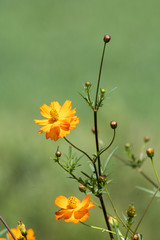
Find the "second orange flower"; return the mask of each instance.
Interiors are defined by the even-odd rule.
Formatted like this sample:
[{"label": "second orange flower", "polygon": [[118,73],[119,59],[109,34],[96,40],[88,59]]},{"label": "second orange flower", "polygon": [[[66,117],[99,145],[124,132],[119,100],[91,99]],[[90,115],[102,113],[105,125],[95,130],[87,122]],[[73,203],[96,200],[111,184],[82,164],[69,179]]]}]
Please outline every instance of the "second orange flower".
[{"label": "second orange flower", "polygon": [[56,141],[60,138],[62,138],[66,136],[66,135],[70,133],[70,130],[76,128],[76,126],[79,122],[79,118],[76,117],[78,116],[74,116],[76,112],[76,109],[71,110],[71,101],[67,100],[66,100],[64,104],[61,106],[57,101],[51,102],[50,106],[44,104],[40,107],[41,113],[42,116],[46,118],[42,120],[34,120],[36,124],[43,125],[45,126],[41,127],[39,133],[45,132],[46,134],[46,139],[50,138],[55,141]]}]

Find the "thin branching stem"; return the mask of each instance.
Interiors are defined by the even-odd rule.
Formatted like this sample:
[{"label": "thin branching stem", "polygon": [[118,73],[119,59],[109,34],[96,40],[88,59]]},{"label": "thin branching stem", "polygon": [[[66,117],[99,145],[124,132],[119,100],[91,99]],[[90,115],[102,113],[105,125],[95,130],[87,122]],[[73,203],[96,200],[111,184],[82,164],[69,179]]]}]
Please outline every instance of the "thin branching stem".
[{"label": "thin branching stem", "polygon": [[111,240],[114,239],[112,232],[111,234],[111,229],[110,224],[108,220],[108,217],[106,209],[103,198],[102,194],[98,196],[99,199],[101,204],[104,216],[107,227],[110,232],[109,231],[110,238]]},{"label": "thin branching stem", "polygon": [[10,233],[13,239],[16,240],[15,236],[14,235],[9,227],[2,217],[0,215],[0,219],[3,224]]},{"label": "thin branching stem", "polygon": [[138,228],[140,225],[142,221],[150,206],[156,195],[160,189],[160,186],[159,186],[153,196],[146,208],[138,223],[134,231],[134,234],[137,232]]},{"label": "thin branching stem", "polygon": [[[145,174],[143,170],[139,167],[135,168],[141,175],[155,187],[158,188],[158,186],[149,176]],[[128,166],[130,165],[128,163],[127,160],[125,160],[117,155],[115,154],[114,156],[122,162]]]},{"label": "thin branching stem", "polygon": [[107,230],[107,229],[102,228],[95,226],[90,225],[83,222],[79,222],[82,224],[86,226],[94,229],[99,230],[103,232],[109,232],[107,233],[117,234],[115,232]]},{"label": "thin branching stem", "polygon": [[105,189],[111,204],[114,211],[121,224],[127,229],[131,232],[129,233],[133,233],[133,231],[129,228],[127,226],[123,221],[119,215],[116,208],[115,207],[112,200],[108,190],[106,186]]},{"label": "thin branching stem", "polygon": [[73,147],[77,150],[81,152],[82,153],[87,156],[88,159],[92,162],[93,161],[91,157],[84,151],[76,146],[72,143],[65,137],[63,138]]},{"label": "thin branching stem", "polygon": [[97,168],[91,157],[84,151],[81,149],[77,147],[72,143],[65,137],[63,138],[73,147],[77,150],[81,152],[88,157],[91,162],[92,162],[96,176],[97,180],[98,183],[98,175]]},{"label": "thin branching stem", "polygon": [[100,67],[98,79],[97,87],[96,91],[95,104],[95,109],[97,109],[97,105],[98,95],[100,82],[102,69],[104,56],[106,45],[106,43],[104,43],[104,45],[101,59]]},{"label": "thin branching stem", "polygon": [[153,168],[155,174],[157,179],[158,185],[160,185],[160,180],[155,166],[154,163],[153,159],[151,159],[152,164]]},{"label": "thin branching stem", "polygon": [[62,168],[74,178],[75,180],[81,184],[82,184],[92,192],[92,189],[88,186],[86,185],[80,180],[72,173],[68,170],[58,161],[57,162],[61,168]]},{"label": "thin branching stem", "polygon": [[109,149],[109,148],[112,144],[115,138],[116,132],[114,128],[114,132],[113,137],[109,145],[98,154],[94,161],[96,161],[99,156],[107,150]]}]

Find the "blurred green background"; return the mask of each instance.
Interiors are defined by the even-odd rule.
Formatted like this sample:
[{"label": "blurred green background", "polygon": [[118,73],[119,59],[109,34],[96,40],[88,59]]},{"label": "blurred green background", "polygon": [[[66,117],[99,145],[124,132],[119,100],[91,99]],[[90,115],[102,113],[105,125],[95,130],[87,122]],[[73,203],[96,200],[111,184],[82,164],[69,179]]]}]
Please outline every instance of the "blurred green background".
[{"label": "blurred green background", "polygon": [[[93,115],[78,93],[83,91],[83,83],[90,80],[93,85],[92,93],[94,94],[97,80],[103,44],[103,35],[109,33],[113,39],[107,46],[103,69],[101,86],[109,91],[115,87],[118,87],[105,102],[104,108],[99,111],[99,136],[106,144],[110,141],[112,134],[109,124],[111,120],[117,120],[118,124],[117,135],[112,149],[117,146],[119,155],[125,157],[123,147],[126,142],[134,143],[134,152],[138,155],[145,135],[150,136],[151,142],[147,145],[155,147],[155,163],[160,173],[159,155],[160,157],[159,142],[160,130],[159,126],[160,118],[159,104],[160,46],[159,14],[160,4],[158,0],[143,0],[139,1],[117,0],[112,1],[106,0],[87,0],[83,1],[71,0],[66,1],[54,0],[26,0],[6,0],[0,2],[0,113],[1,130],[0,139],[0,213],[11,227],[16,227],[17,221],[21,219],[28,228],[33,228],[38,239],[52,240],[75,239],[106,239],[105,233],[88,229],[80,224],[59,222],[55,220],[54,213],[58,208],[54,203],[55,198],[60,195],[84,197],[78,190],[78,184],[66,177],[68,177],[50,158],[55,152],[58,145],[63,153],[69,148],[62,138],[57,142],[45,140],[45,134],[37,135],[39,128],[32,119],[41,119],[39,108],[44,103],[48,104],[56,99],[61,105],[67,99],[72,100],[73,106],[77,108],[77,115],[80,119],[80,123],[68,138],[77,145],[85,149],[91,154],[95,152],[94,137],[90,130],[93,123]],[[135,171],[126,167],[113,157],[109,171],[113,183],[108,187],[120,214],[124,213],[130,203],[134,202],[137,212],[138,221],[151,197],[134,186],[153,187]],[[155,199],[139,229],[144,235],[145,240],[158,239],[159,235],[159,202]],[[90,224],[105,227],[100,209],[91,209],[91,217],[86,221]],[[155,180],[149,160],[144,165],[144,171]],[[106,199],[108,209],[113,212]],[[82,162],[87,161],[83,157]],[[1,230],[4,227],[0,223]]]}]

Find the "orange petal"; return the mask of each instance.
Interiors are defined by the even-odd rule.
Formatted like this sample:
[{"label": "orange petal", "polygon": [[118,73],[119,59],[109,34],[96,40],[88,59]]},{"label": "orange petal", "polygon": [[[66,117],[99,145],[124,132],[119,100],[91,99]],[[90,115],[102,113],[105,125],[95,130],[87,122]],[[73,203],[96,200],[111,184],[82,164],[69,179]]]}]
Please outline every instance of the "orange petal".
[{"label": "orange petal", "polygon": [[86,219],[90,216],[90,212],[86,209],[83,211],[76,211],[74,214],[75,219],[76,219],[82,222],[86,221]]},{"label": "orange petal", "polygon": [[49,125],[46,125],[41,128],[40,129],[41,132],[50,132],[50,131],[52,124],[47,124]]},{"label": "orange petal", "polygon": [[55,141],[57,141],[59,138],[60,128],[58,127],[52,127],[50,130],[50,138]]},{"label": "orange petal", "polygon": [[65,209],[67,208],[68,203],[68,199],[64,196],[58,196],[55,201],[55,204],[59,207]]},{"label": "orange petal", "polygon": [[52,117],[50,115],[51,107],[46,105],[47,104],[43,104],[40,108],[41,111],[41,115],[47,118],[48,118]]},{"label": "orange petal", "polygon": [[71,107],[71,101],[67,100],[66,100],[64,104],[62,106],[60,110],[60,115],[62,116],[66,116],[66,114],[70,111]]},{"label": "orange petal", "polygon": [[39,125],[47,125],[49,123],[49,119],[45,119],[41,120],[34,120],[36,124],[37,123]]},{"label": "orange petal", "polygon": [[51,108],[57,110],[55,111],[59,112],[61,108],[61,105],[56,101],[52,101],[54,102],[51,102],[50,106]]},{"label": "orange petal", "polygon": [[89,206],[90,194],[86,196],[82,201],[78,207],[79,210],[83,208],[84,209],[88,207]]},{"label": "orange petal", "polygon": [[76,116],[72,118],[70,125],[70,129],[72,129],[76,128],[76,126],[79,122],[79,118],[77,118]]},{"label": "orange petal", "polygon": [[73,210],[60,209],[59,211],[55,213],[56,219],[56,220],[60,220],[64,218],[64,219],[68,219],[72,216],[73,212]]}]

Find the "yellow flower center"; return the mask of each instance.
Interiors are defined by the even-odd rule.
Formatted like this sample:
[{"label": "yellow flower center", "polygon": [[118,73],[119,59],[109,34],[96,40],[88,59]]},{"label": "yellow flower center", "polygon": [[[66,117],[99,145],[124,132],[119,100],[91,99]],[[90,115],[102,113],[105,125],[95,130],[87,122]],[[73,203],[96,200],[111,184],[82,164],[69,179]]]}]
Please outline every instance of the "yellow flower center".
[{"label": "yellow flower center", "polygon": [[75,209],[77,206],[77,198],[76,198],[73,196],[72,196],[68,198],[68,207],[72,209]]},{"label": "yellow flower center", "polygon": [[58,120],[59,116],[58,112],[54,109],[53,108],[50,112],[50,114],[52,118],[52,119],[54,122]]}]

